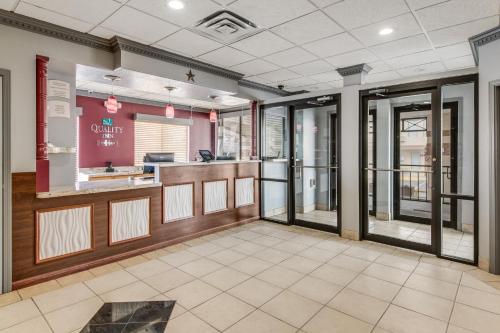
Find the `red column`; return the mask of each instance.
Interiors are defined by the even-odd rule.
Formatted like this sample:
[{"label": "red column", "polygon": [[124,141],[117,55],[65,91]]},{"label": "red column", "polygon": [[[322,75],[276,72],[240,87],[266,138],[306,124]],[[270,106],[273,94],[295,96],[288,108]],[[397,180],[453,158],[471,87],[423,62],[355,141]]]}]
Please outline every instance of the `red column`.
[{"label": "red column", "polygon": [[47,123],[46,119],[47,101],[47,64],[50,58],[38,55],[36,57],[36,192],[45,192],[49,191],[49,162],[47,154]]},{"label": "red column", "polygon": [[252,156],[257,156],[257,101],[252,101],[251,104],[252,127]]}]

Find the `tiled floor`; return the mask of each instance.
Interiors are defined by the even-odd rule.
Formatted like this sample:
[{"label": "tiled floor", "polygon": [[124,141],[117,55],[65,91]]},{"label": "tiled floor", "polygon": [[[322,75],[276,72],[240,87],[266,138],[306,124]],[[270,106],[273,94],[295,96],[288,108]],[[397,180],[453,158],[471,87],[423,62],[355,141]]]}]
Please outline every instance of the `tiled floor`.
[{"label": "tiled floor", "polygon": [[[335,211],[314,210],[310,212],[304,213],[296,213],[295,218],[303,221],[316,223],[328,225],[337,226],[337,212]],[[274,216],[270,216],[270,218],[275,219],[282,221],[287,221],[287,214],[282,214]]]},{"label": "tiled floor", "polygon": [[[425,244],[431,244],[431,225],[422,224],[404,221],[394,220],[387,221],[383,220],[377,220],[374,216],[369,216],[369,227],[370,233],[382,235]],[[474,235],[470,233],[466,233],[449,228],[443,228],[443,254],[457,257],[469,260],[473,260],[474,248]]]},{"label": "tiled floor", "polygon": [[440,259],[433,256],[368,242],[352,242],[328,233],[264,222],[257,222],[207,236],[140,256],[9,294],[0,296],[0,332],[70,333],[79,331],[105,302],[160,300],[178,300],[165,331],[171,333],[204,333],[208,332],[253,333],[265,332],[330,333],[340,332],[409,333],[437,333],[498,332],[500,325],[500,278],[472,267]]}]

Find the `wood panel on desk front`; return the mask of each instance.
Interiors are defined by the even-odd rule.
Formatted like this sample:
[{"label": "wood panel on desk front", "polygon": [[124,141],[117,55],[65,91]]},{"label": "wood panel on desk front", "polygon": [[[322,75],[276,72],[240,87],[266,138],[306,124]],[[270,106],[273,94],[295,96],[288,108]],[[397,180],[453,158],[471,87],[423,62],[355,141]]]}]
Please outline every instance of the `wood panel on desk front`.
[{"label": "wood panel on desk front", "polygon": [[[226,174],[223,178],[229,178],[229,184],[234,184],[232,178],[251,176],[259,177],[259,163],[249,163],[247,164],[236,164],[205,166],[192,170],[193,166],[161,168],[165,186],[171,178],[173,183],[194,181],[196,194],[195,217],[185,220],[163,223],[162,187],[147,188],[41,199],[36,198],[35,181],[35,173],[16,173],[12,174],[13,202],[12,208],[13,228],[13,288],[17,289],[44,281],[143,253],[236,225],[258,219],[259,215],[259,204],[234,209],[234,186],[228,186],[228,210],[208,215],[202,215],[202,180],[207,179],[222,178],[222,174]],[[38,264],[35,263],[35,210],[94,203],[95,251]],[[146,197],[151,197],[151,237],[109,246],[108,241],[108,210],[110,201],[122,200]],[[258,198],[259,189],[256,181],[255,191]]]}]

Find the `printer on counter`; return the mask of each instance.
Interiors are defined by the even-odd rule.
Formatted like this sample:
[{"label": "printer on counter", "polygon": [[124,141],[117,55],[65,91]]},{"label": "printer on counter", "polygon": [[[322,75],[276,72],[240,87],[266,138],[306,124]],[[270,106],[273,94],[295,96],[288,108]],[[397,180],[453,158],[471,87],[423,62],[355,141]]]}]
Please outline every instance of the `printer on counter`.
[{"label": "printer on counter", "polygon": [[[174,161],[174,153],[146,153],[143,159],[143,162],[148,163],[173,163]],[[152,166],[144,166],[144,173],[154,173],[154,167]]]}]

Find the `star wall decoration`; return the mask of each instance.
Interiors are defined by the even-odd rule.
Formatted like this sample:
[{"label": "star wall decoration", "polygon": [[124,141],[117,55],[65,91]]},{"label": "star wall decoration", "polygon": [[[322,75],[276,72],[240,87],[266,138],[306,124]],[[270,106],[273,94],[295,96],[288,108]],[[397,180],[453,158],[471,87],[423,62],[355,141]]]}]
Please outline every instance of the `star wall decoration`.
[{"label": "star wall decoration", "polygon": [[190,68],[188,73],[186,73],[187,79],[187,81],[190,82],[194,83],[196,81],[194,80],[195,74],[194,75],[192,71]]}]

